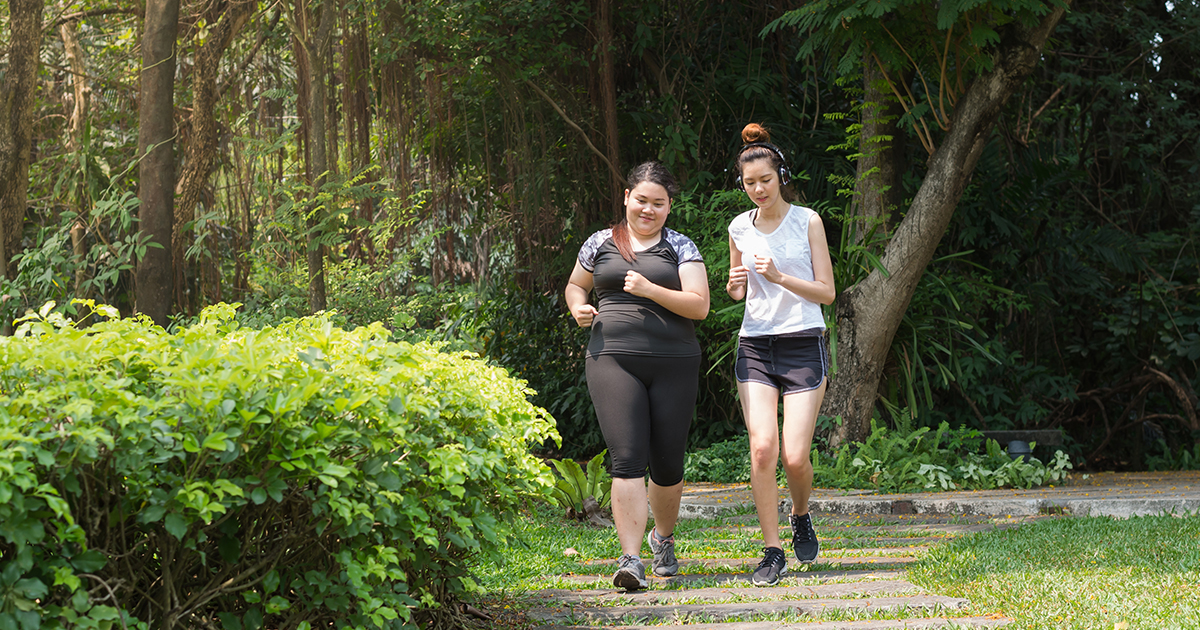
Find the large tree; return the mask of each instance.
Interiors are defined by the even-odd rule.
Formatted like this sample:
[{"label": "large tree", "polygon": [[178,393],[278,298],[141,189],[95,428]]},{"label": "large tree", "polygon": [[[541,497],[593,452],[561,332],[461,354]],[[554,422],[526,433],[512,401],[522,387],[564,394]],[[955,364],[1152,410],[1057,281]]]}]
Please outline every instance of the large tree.
[{"label": "large tree", "polygon": [[[941,239],[1006,102],[1035,69],[1048,38],[1066,13],[1067,2],[980,3],[947,1],[939,4],[909,0],[882,3],[869,0],[847,0],[839,2],[821,2],[789,13],[782,21],[817,31],[807,51],[812,52],[823,44],[829,49],[844,45],[847,58],[857,61],[866,57],[874,61],[909,114],[908,121],[930,155],[922,184],[885,247],[878,266],[857,284],[843,289],[836,302],[837,360],[838,372],[827,393],[822,414],[842,418],[830,442],[834,445],[864,438],[876,403],[882,372],[892,342],[920,280]],[[864,199],[877,194],[879,184],[870,176],[858,180],[857,196]],[[916,89],[899,80],[912,70]]]},{"label": "large tree", "polygon": [[306,177],[313,195],[313,203],[304,211],[307,230],[307,254],[309,285],[309,305],[312,312],[325,310],[327,302],[324,264],[325,252],[321,231],[326,210],[319,202],[319,196],[329,178],[330,171],[337,160],[330,160],[331,153],[328,140],[328,82],[333,59],[330,43],[336,20],[337,6],[333,0],[315,3],[304,0],[295,0],[293,5],[286,4],[285,18],[293,36],[294,50],[298,61],[297,76],[299,87],[298,111],[302,125],[301,140],[304,146]]},{"label": "large tree", "polygon": [[167,326],[172,309],[173,269],[171,251],[175,183],[174,142],[176,134],[174,120],[174,79],[176,63],[176,38],[179,14],[179,0],[147,0],[142,41],[138,146],[141,159],[139,166],[140,229],[148,237],[147,248],[137,265],[136,310],[149,316],[160,325]]},{"label": "large tree", "polygon": [[32,116],[42,30],[43,0],[10,0],[10,40],[7,68],[0,83],[0,278],[12,278],[10,261],[20,248],[23,221],[26,209],[33,123]]},{"label": "large tree", "polygon": [[189,240],[188,228],[195,218],[195,211],[214,165],[218,151],[218,126],[215,113],[218,97],[218,70],[225,53],[254,11],[255,3],[245,0],[232,0],[211,4],[203,18],[214,26],[197,32],[197,40],[203,39],[196,54],[193,72],[193,105],[182,173],[180,179],[180,195],[173,222],[172,247],[172,262],[175,274],[174,283],[176,304],[182,310],[191,311],[192,301],[189,297],[186,254]]}]

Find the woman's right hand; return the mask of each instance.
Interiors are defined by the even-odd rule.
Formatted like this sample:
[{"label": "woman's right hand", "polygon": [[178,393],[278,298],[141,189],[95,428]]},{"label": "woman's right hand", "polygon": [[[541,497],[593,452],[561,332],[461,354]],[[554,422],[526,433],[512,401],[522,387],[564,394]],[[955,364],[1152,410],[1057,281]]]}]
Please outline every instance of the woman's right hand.
[{"label": "woman's right hand", "polygon": [[726,288],[727,293],[734,294],[744,290],[746,286],[748,269],[743,265],[739,265],[730,268],[729,277]]},{"label": "woman's right hand", "polygon": [[581,327],[591,327],[595,316],[598,312],[596,308],[589,303],[585,303],[576,307],[571,310],[572,315],[577,323]]}]

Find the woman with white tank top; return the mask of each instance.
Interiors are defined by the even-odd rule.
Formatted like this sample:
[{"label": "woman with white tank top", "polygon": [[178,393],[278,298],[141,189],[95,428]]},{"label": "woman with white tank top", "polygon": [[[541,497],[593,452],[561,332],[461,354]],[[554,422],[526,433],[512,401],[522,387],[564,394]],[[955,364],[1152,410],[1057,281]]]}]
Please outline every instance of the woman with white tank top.
[{"label": "woman with white tank top", "polygon": [[[819,215],[811,209],[789,203],[782,194],[790,176],[782,151],[771,143],[768,131],[753,122],[742,131],[743,146],[737,155],[738,183],[757,207],[738,216],[730,223],[730,271],[726,289],[734,300],[747,300],[739,338],[736,367],[739,395],[750,440],[752,489],[764,544],[764,557],[750,580],[760,586],[776,584],[788,568],[779,536],[777,466],[781,453],[792,502],[791,523],[794,553],[801,563],[813,562],[820,550],[807,505],[813,478],[810,454],[816,420],[827,385],[827,349],[821,304],[832,304],[836,293],[825,231]],[[781,433],[777,414],[779,395],[783,396],[783,421]]]}]

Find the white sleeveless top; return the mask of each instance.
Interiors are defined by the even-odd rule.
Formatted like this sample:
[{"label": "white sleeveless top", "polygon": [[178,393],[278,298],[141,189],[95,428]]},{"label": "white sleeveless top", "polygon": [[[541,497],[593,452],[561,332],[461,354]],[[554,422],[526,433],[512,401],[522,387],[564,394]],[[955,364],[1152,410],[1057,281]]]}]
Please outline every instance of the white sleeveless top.
[{"label": "white sleeveless top", "polygon": [[757,230],[752,220],[758,209],[748,211],[734,218],[728,229],[735,247],[741,252],[743,265],[748,268],[746,302],[740,336],[749,337],[803,333],[819,335],[825,330],[825,324],[820,305],[804,298],[779,285],[768,281],[754,270],[754,255],[770,255],[781,273],[808,281],[814,281],[812,257],[808,233],[809,224],[814,211],[806,207],[791,205],[786,216],[774,232],[767,234]]}]

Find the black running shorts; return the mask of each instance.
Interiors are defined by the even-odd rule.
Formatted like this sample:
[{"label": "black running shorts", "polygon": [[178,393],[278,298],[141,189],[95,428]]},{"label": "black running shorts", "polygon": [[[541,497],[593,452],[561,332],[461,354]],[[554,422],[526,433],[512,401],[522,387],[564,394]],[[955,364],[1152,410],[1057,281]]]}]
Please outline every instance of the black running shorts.
[{"label": "black running shorts", "polygon": [[739,382],[753,382],[765,384],[780,390],[782,396],[812,390],[821,386],[828,369],[828,354],[825,337],[806,332],[775,336],[739,337],[735,374]]}]

